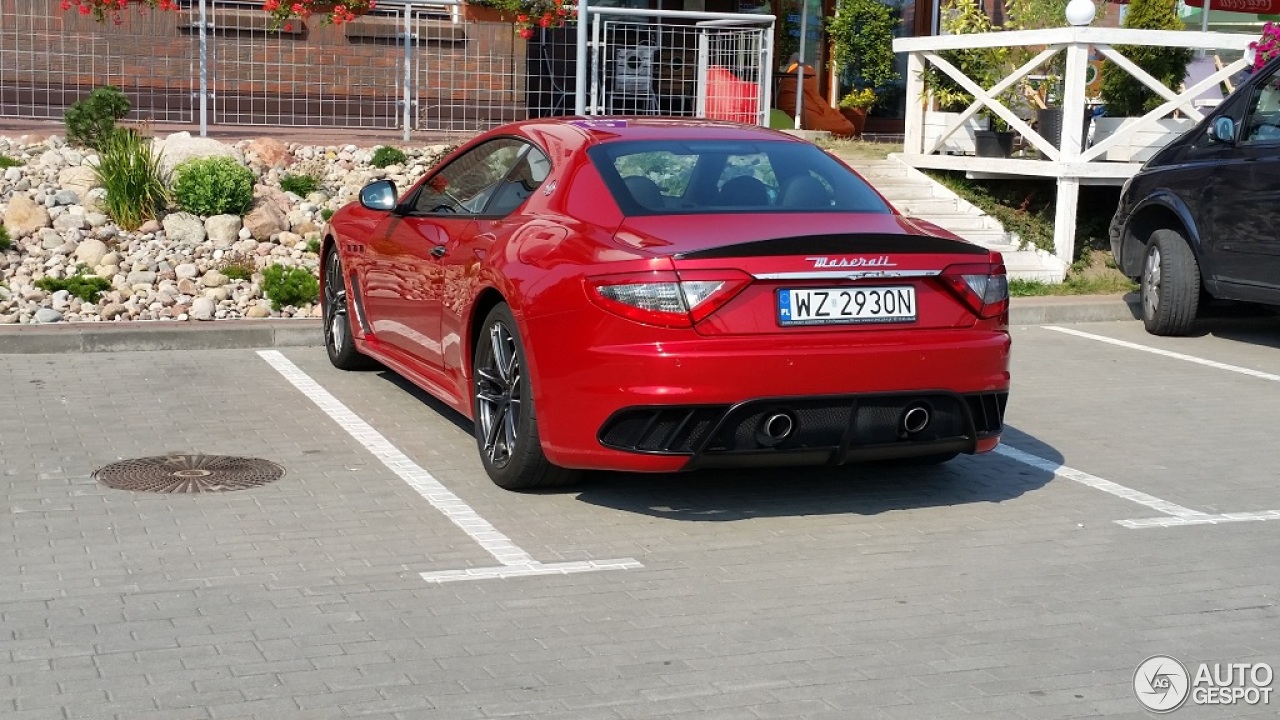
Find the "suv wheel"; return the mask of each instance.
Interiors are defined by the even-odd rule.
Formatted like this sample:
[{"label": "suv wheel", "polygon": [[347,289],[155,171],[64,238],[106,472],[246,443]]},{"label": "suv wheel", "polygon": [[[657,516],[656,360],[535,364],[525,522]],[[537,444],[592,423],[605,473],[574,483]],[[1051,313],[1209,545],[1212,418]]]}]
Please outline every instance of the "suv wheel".
[{"label": "suv wheel", "polygon": [[1175,230],[1159,229],[1153,233],[1147,245],[1140,282],[1143,320],[1146,330],[1154,335],[1171,336],[1187,334],[1196,316],[1200,297],[1200,274],[1195,257],[1183,236]]}]

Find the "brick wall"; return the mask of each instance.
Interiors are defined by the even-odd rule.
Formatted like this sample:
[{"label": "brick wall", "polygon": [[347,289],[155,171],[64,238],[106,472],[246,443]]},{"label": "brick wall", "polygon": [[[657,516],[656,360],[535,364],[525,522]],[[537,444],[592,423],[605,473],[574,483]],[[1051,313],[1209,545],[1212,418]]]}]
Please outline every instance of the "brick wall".
[{"label": "brick wall", "polygon": [[[399,127],[403,110],[405,59],[403,20],[398,8],[380,10],[345,27],[321,26],[315,18],[293,22],[288,32],[267,32],[267,16],[255,4],[219,5],[209,14],[215,28],[207,36],[211,123],[360,127]],[[97,85],[112,84],[124,90],[136,107],[132,118],[171,122],[197,122],[200,57],[197,13],[193,10],[165,12],[129,9],[117,25],[60,11],[56,0],[0,0],[0,115],[60,118],[65,108]],[[415,43],[409,64],[416,106],[415,129],[470,129],[524,116],[525,44],[508,24],[452,23],[447,17],[415,16],[413,21]]]}]

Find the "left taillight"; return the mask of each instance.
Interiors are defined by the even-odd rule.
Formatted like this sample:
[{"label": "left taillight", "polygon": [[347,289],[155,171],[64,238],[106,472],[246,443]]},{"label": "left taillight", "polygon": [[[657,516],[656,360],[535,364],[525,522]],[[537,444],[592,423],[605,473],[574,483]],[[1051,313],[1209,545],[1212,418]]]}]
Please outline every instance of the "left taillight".
[{"label": "left taillight", "polygon": [[588,296],[598,306],[610,312],[642,323],[667,327],[690,327],[709,316],[743,290],[751,281],[751,276],[738,271],[727,270],[723,271],[690,271],[679,273],[668,271],[587,277],[586,283]]},{"label": "left taillight", "polygon": [[987,264],[966,264],[949,266],[941,273],[940,278],[952,292],[956,295],[980,317],[985,319],[994,318],[1007,313],[1009,308],[1009,291],[1005,266],[1001,262]]}]

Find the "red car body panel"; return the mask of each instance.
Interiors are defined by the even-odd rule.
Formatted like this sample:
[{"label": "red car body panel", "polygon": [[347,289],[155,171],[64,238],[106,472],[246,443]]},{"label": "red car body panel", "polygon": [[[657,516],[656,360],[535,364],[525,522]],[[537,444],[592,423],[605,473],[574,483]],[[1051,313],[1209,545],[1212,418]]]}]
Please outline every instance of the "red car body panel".
[{"label": "red car body panel", "polygon": [[[551,173],[517,211],[503,218],[401,215],[348,204],[328,223],[324,252],[339,252],[356,308],[350,324],[357,348],[395,370],[470,419],[473,415],[470,367],[478,322],[498,300],[509,304],[525,346],[543,452],[551,462],[564,467],[673,472],[690,466],[690,455],[621,450],[603,443],[606,422],[629,407],[731,406],[764,398],[815,398],[920,392],[949,394],[1006,393],[1009,388],[1007,311],[981,318],[939,274],[947,266],[986,264],[1004,274],[999,254],[973,248],[958,252],[957,238],[937,228],[894,214],[804,213],[626,216],[585,151],[599,142],[682,137],[796,142],[787,135],[724,123],[632,120],[617,128],[555,119],[518,123],[478,137],[443,160],[438,168],[484,141],[503,135],[531,140],[552,160]],[[590,299],[592,277],[643,273],[693,274],[722,271],[745,273],[752,282],[693,327],[658,327],[611,313]],[[909,285],[915,289],[919,320],[912,323],[780,327],[774,313],[779,289],[831,285],[842,272],[859,275],[839,280],[860,286]],[[833,236],[872,237],[889,251],[816,253],[803,250]],[[984,452],[998,443],[998,431],[973,438],[967,452]],[[914,237],[937,240],[924,251],[895,251],[897,237],[907,246]],[[819,238],[794,241],[798,251],[790,255],[779,238]],[[751,253],[752,243],[771,244],[768,254]],[[876,275],[891,263],[892,273]]]}]

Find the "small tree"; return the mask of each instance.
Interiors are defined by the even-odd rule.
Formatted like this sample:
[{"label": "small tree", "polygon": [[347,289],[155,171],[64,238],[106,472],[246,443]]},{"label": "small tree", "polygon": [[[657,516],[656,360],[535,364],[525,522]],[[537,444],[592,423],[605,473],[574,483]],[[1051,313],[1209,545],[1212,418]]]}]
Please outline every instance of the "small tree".
[{"label": "small tree", "polygon": [[[1139,116],[1163,104],[1164,99],[1108,59],[1103,65],[1100,90],[1108,116]],[[1193,52],[1189,49],[1154,46],[1117,46],[1117,50],[1168,87],[1176,88],[1183,80]],[[1177,15],[1176,0],[1133,0],[1130,4],[1123,26],[1130,29],[1185,30],[1185,25]]]},{"label": "small tree", "polygon": [[131,104],[127,97],[117,87],[106,85],[93,89],[87,97],[72,104],[64,113],[64,120],[67,130],[67,139],[71,144],[101,150],[116,131],[116,122],[126,116],[131,108]]},{"label": "small tree", "polygon": [[893,33],[899,22],[888,6],[878,0],[838,0],[834,15],[827,19],[827,32],[832,44],[832,63],[850,77],[850,87],[874,90],[885,86],[897,79],[898,75],[894,68],[895,56],[892,46]]}]

